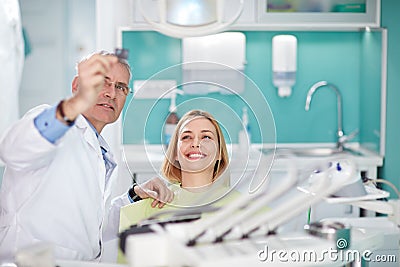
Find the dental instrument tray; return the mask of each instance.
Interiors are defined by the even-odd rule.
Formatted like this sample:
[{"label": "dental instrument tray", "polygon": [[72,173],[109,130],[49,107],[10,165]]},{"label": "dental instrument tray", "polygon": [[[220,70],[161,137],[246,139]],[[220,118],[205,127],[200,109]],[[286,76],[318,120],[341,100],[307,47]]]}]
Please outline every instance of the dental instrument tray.
[{"label": "dental instrument tray", "polygon": [[[163,226],[167,224],[185,223],[197,220],[201,218],[202,213],[206,213],[213,212],[217,211],[219,208],[211,206],[205,206],[198,208],[185,210],[173,211],[161,211],[145,220],[142,221],[137,224],[133,225],[128,229],[124,231],[120,234],[120,247],[123,252],[125,252],[126,239],[131,235],[150,233],[154,232],[150,226],[156,224]],[[172,215],[165,218],[159,218],[168,215]]]},{"label": "dental instrument tray", "polygon": [[181,223],[190,222],[199,219],[202,215],[197,213],[198,214],[191,214],[175,216],[171,218],[163,219],[152,219],[146,220],[137,225],[133,225],[128,229],[122,232],[121,233],[119,237],[119,245],[122,251],[125,253],[126,242],[128,237],[131,235],[144,234],[154,233],[154,230],[151,229],[151,225],[156,224],[163,226],[166,224],[171,223]]},{"label": "dental instrument tray", "polygon": [[343,204],[358,201],[375,200],[387,198],[390,196],[390,193],[386,191],[377,188],[373,186],[365,185],[364,186],[367,194],[361,196],[347,197],[329,197],[324,200],[328,203]]}]

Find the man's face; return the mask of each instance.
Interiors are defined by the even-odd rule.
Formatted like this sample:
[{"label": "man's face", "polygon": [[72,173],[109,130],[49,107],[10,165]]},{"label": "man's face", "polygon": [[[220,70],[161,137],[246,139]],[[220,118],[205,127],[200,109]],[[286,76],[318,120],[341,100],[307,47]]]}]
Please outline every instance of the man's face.
[{"label": "man's face", "polygon": [[83,114],[93,125],[100,134],[105,125],[112,123],[116,121],[120,115],[125,103],[126,99],[126,95],[122,91],[115,88],[115,83],[119,83],[128,86],[129,84],[129,73],[123,65],[119,64],[115,64],[106,75],[106,81],[102,91],[98,94],[97,103]]}]

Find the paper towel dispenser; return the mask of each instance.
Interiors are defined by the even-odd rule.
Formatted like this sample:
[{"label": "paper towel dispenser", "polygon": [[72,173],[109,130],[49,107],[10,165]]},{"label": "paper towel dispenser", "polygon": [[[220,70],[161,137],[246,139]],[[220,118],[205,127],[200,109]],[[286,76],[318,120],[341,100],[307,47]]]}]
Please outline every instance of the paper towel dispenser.
[{"label": "paper towel dispenser", "polygon": [[243,72],[246,62],[245,52],[246,48],[246,39],[244,34],[240,32],[226,32],[218,34],[198,37],[183,38],[182,42],[182,53],[183,57],[182,64],[183,89],[186,94],[206,94],[212,92],[219,92],[225,94],[233,94],[243,92],[245,84],[245,78]]}]

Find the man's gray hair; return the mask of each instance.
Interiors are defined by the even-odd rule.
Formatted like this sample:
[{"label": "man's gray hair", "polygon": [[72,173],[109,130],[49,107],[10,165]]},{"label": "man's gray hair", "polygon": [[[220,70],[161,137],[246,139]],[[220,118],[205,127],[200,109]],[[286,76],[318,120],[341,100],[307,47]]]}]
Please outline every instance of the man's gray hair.
[{"label": "man's gray hair", "polygon": [[[110,55],[115,56],[117,55],[113,52],[111,52],[104,50],[100,50],[102,51],[95,52],[88,55],[84,57],[78,62],[76,66],[76,71],[77,69],[77,65],[82,62],[89,59],[92,56],[96,54],[103,55]],[[129,74],[129,82],[131,81],[132,75],[131,68],[127,60],[123,58],[118,57],[118,62],[125,67]]]}]

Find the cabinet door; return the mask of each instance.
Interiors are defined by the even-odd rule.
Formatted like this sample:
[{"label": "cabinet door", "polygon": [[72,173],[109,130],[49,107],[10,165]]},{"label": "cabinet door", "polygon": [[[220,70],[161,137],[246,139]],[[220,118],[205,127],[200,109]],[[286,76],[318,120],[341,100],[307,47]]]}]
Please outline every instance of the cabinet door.
[{"label": "cabinet door", "polygon": [[258,23],[268,25],[272,27],[282,28],[289,27],[293,29],[297,28],[324,29],[330,28],[335,29],[351,29],[363,27],[380,27],[380,0],[325,0],[321,1],[311,0],[258,0]]}]

